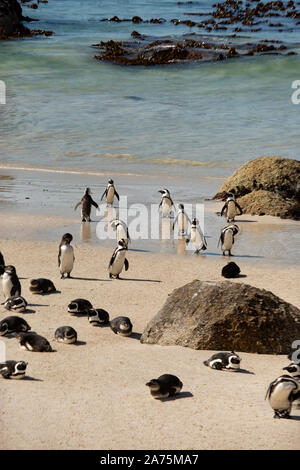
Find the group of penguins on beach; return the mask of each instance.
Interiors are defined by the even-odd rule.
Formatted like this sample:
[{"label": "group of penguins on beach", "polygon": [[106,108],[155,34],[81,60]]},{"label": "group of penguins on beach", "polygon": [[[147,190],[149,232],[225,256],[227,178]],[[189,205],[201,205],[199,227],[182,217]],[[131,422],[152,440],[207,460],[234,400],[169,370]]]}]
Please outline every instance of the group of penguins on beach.
[{"label": "group of penguins on beach", "polygon": [[[280,376],[269,384],[266,395],[273,410],[275,418],[289,418],[293,405],[300,409],[300,363],[292,362],[282,369],[289,373]],[[91,302],[85,299],[78,298],[71,301],[67,309],[70,315],[86,316],[92,326],[102,326],[109,325],[114,333],[124,337],[131,336],[134,327],[129,317],[121,316],[110,320],[107,310],[94,308]],[[0,321],[0,336],[9,335],[17,339],[21,349],[33,352],[53,352],[52,346],[47,339],[32,331],[30,326],[22,316],[8,316]],[[2,287],[5,300],[2,304],[6,310],[16,313],[24,313],[27,309],[27,301],[21,295],[21,285],[15,267],[11,265],[5,265],[4,258],[0,251],[0,276],[2,276]],[[127,226],[116,218],[112,224],[115,228],[118,244],[111,257],[108,268],[110,278],[118,278],[124,267],[127,272],[129,265],[126,255],[130,238]],[[225,215],[229,224],[226,230],[222,228],[221,237],[223,255],[227,250],[231,255],[231,249],[238,227],[234,222],[235,216],[243,213],[232,192],[228,197],[221,211],[221,215]],[[165,374],[146,383],[150,390],[151,395],[156,399],[164,399],[172,397],[181,392],[183,385],[179,378],[170,374]],[[58,267],[62,279],[71,278],[71,274],[74,264],[74,250],[71,244],[73,237],[70,233],[65,233],[61,240],[58,252]],[[240,371],[241,356],[233,352],[218,352],[205,361],[204,365],[216,370]],[[0,363],[0,375],[6,379],[19,379],[25,376],[28,363],[24,361],[8,360]],[[29,289],[31,293],[43,295],[57,292],[53,282],[46,278],[31,279]],[[54,340],[67,344],[74,344],[77,340],[77,333],[75,329],[69,326],[61,326],[55,330]],[[91,196],[88,187],[82,199],[75,207],[81,206],[82,222],[90,222],[91,206],[99,207]],[[206,248],[206,240],[195,218],[191,225],[191,237],[197,252]],[[167,188],[159,191],[162,195],[159,207],[163,217],[169,217],[174,204]],[[183,234],[187,231],[188,216],[184,213],[184,207],[181,203],[173,227],[177,222],[179,232]],[[119,201],[119,196],[111,179],[101,199],[105,196],[107,205],[113,204],[115,196]],[[226,275],[224,277],[235,277],[235,275]],[[287,357],[292,361],[292,353]]]}]

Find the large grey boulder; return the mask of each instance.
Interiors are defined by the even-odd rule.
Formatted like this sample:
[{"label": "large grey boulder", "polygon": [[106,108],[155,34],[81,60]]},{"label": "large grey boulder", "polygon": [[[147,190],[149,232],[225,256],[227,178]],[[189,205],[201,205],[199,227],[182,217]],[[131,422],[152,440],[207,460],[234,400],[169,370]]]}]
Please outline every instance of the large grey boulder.
[{"label": "large grey boulder", "polygon": [[162,308],[150,322],[145,329],[141,338],[142,343],[165,345],[179,345],[195,349],[241,351],[254,353],[277,354],[289,354],[294,339],[300,339],[300,310],[276,296],[271,292],[244,284],[229,282],[215,282],[194,280],[194,281],[174,290],[169,296]]}]

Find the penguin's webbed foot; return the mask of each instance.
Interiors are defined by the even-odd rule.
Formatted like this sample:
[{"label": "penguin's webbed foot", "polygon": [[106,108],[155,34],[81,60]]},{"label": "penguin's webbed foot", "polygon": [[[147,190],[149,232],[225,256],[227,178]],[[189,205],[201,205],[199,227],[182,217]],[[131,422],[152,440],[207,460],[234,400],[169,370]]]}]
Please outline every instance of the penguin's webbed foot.
[{"label": "penguin's webbed foot", "polygon": [[65,278],[63,273],[61,276],[61,279],[64,279]]}]

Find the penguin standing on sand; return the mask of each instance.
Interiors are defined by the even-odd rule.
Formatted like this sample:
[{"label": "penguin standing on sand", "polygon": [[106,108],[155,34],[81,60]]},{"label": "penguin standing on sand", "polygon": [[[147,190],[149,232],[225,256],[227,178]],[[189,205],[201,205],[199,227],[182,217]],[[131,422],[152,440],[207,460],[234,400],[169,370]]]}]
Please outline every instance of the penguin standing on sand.
[{"label": "penguin standing on sand", "polygon": [[192,221],[191,230],[191,241],[193,244],[195,248],[195,253],[197,254],[202,250],[206,250],[207,248],[207,243],[204,235],[198,223],[196,218],[195,217]]},{"label": "penguin standing on sand", "polygon": [[159,209],[161,209],[162,216],[165,217],[170,217],[172,210],[175,210],[175,207],[171,197],[168,189],[165,189],[157,191],[162,194],[161,200],[159,205]]},{"label": "penguin standing on sand", "polygon": [[53,351],[51,346],[48,340],[45,338],[35,333],[25,332],[27,333],[20,333],[16,335],[16,337],[19,342],[19,344],[20,348],[26,350],[36,352],[51,352]]},{"label": "penguin standing on sand", "polygon": [[[293,377],[297,380],[300,381],[300,363],[297,364],[293,362],[287,366],[282,369],[285,370]],[[293,402],[293,406],[298,409],[300,409],[300,395],[299,398],[294,400]]]},{"label": "penguin standing on sand", "polygon": [[80,205],[82,206],[81,210],[82,222],[86,222],[86,221],[90,222],[91,207],[92,205],[98,209],[98,205],[92,198],[90,194],[90,188],[86,188],[84,195],[81,200],[76,205],[74,209],[75,211]]},{"label": "penguin standing on sand", "polygon": [[109,179],[107,187],[102,196],[101,198],[101,202],[104,196],[106,197],[106,201],[107,205],[113,205],[114,199],[115,196],[118,200],[119,202],[119,195],[116,190],[114,185],[114,181],[111,179]]},{"label": "penguin standing on sand", "polygon": [[110,260],[108,269],[109,271],[109,278],[113,278],[120,279],[119,275],[122,271],[124,266],[125,266],[125,270],[126,272],[129,268],[129,263],[126,257],[126,252],[128,249],[126,243],[124,239],[121,239],[118,243],[117,247],[114,251]]},{"label": "penguin standing on sand", "polygon": [[130,238],[128,228],[126,224],[122,221],[118,219],[116,219],[111,222],[111,226],[116,230],[117,239],[118,243],[121,239],[125,240],[127,247],[130,240]]},{"label": "penguin standing on sand", "polygon": [[232,352],[231,353],[225,352],[220,352],[213,355],[207,360],[203,362],[203,364],[213,369],[222,370],[222,369],[233,370],[237,371],[240,367],[241,358],[236,353]]},{"label": "penguin standing on sand", "polygon": [[156,399],[159,399],[171,397],[177,394],[181,391],[183,384],[178,377],[170,374],[165,374],[155,379],[153,379],[146,383],[146,386],[149,387],[152,397]]},{"label": "penguin standing on sand", "polygon": [[3,378],[8,379],[20,379],[24,378],[26,370],[28,363],[27,363],[23,361],[18,361],[8,360],[0,364],[0,374]]},{"label": "penguin standing on sand", "polygon": [[270,383],[266,395],[265,399],[269,398],[268,399],[270,405],[274,411],[274,418],[289,418],[293,402],[300,398],[300,381],[295,378],[288,375],[282,375]]},{"label": "penguin standing on sand", "polygon": [[10,298],[10,297],[19,296],[21,295],[21,285],[18,276],[17,276],[15,267],[11,265],[9,265],[5,267],[5,271],[2,278],[2,282],[3,292],[6,300]]},{"label": "penguin standing on sand", "polygon": [[219,244],[221,241],[221,248],[224,256],[225,256],[225,252],[228,251],[228,255],[232,257],[231,250],[234,243],[234,237],[238,234],[240,230],[238,226],[235,224],[230,224],[225,227],[221,230],[221,234],[219,240]]},{"label": "penguin standing on sand", "polygon": [[187,233],[188,225],[190,222],[190,220],[184,210],[184,206],[183,204],[179,204],[178,208],[178,212],[176,217],[173,223],[173,231],[176,224],[177,223],[178,230],[178,234],[182,236],[186,234]]},{"label": "penguin standing on sand", "polygon": [[133,326],[130,319],[124,316],[120,316],[110,321],[110,327],[115,334],[126,337],[130,336],[132,332]]},{"label": "penguin standing on sand", "polygon": [[0,253],[0,276],[4,274],[5,270],[5,265],[4,258],[1,252]]},{"label": "penguin standing on sand", "polygon": [[67,274],[67,278],[71,278],[70,274],[73,269],[74,262],[75,260],[73,247],[70,244],[73,238],[72,234],[67,233],[63,235],[61,242],[59,246],[58,261],[58,266],[60,270],[62,280],[66,277],[63,275]]},{"label": "penguin standing on sand", "polygon": [[[228,223],[230,222],[234,222],[235,216],[238,215],[242,215],[242,212],[243,213],[241,208],[237,202],[233,193],[229,193],[229,196],[226,201],[221,211],[221,216],[225,215]],[[238,211],[239,213],[236,212]]]}]

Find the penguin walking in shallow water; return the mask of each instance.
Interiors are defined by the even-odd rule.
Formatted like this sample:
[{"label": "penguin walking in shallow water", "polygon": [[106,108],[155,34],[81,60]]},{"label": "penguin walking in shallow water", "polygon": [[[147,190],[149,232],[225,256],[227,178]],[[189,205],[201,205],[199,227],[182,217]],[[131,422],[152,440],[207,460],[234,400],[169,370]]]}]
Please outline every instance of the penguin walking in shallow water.
[{"label": "penguin walking in shallow water", "polygon": [[124,316],[120,316],[110,321],[110,327],[115,334],[126,337],[131,335],[133,326],[130,319],[129,318]]},{"label": "penguin walking in shallow water", "polygon": [[229,196],[226,201],[221,211],[221,216],[225,215],[228,223],[230,222],[234,222],[236,214],[237,215],[242,215],[242,212],[243,213],[241,208],[237,202],[233,193],[229,193]]},{"label": "penguin walking in shallow water", "polygon": [[161,200],[159,206],[159,210],[160,208],[163,217],[170,217],[171,213],[171,212],[175,210],[175,207],[169,191],[168,189],[163,189],[158,191],[158,192],[162,194]]},{"label": "penguin walking in shallow water", "polygon": [[7,299],[4,303],[4,305],[5,309],[10,310],[12,310],[18,312],[25,312],[28,304],[24,297],[20,296],[15,296]]},{"label": "penguin walking in shallow water", "polygon": [[93,206],[98,209],[98,205],[92,198],[90,194],[90,188],[86,188],[85,192],[81,200],[76,205],[74,209],[75,211],[81,204],[81,210],[82,222],[90,222],[91,207]]},{"label": "penguin walking in shallow water", "polygon": [[27,363],[23,361],[18,361],[8,360],[0,364],[0,374],[3,378],[8,379],[20,379],[24,378],[26,371]]},{"label": "penguin walking in shallow water", "polygon": [[282,375],[270,383],[266,395],[265,399],[269,398],[268,399],[270,405],[274,411],[274,418],[290,418],[290,414],[293,402],[300,398],[300,381],[295,378],[288,375]]},{"label": "penguin walking in shallow water", "polygon": [[230,370],[234,370],[236,371],[240,369],[240,365],[241,359],[236,353],[232,352],[231,353],[227,352],[220,352],[213,355],[207,360],[203,362],[203,364],[213,369],[221,370],[223,369]]},{"label": "penguin walking in shallow water", "polygon": [[38,279],[33,279],[30,281],[30,285],[29,290],[34,294],[47,294],[55,292],[57,292],[55,287],[52,281],[48,279],[42,278],[36,278]]},{"label": "penguin walking in shallow water", "polygon": [[129,268],[129,263],[126,257],[126,253],[128,249],[126,243],[124,239],[121,239],[118,243],[117,247],[114,251],[110,260],[108,269],[109,271],[109,278],[113,278],[120,279],[119,275],[122,271],[124,266],[125,266],[125,270],[126,272]]},{"label": "penguin walking in shallow water", "polygon": [[177,222],[178,231],[178,235],[183,236],[187,233],[188,225],[191,222],[187,214],[185,213],[183,204],[179,204],[178,208],[178,212],[176,217],[173,223],[173,231]]},{"label": "penguin walking in shallow water", "polygon": [[58,328],[57,328],[55,332],[55,339],[56,341],[68,344],[74,344],[77,340],[77,333],[75,329],[69,326],[63,326]]},{"label": "penguin walking in shallow water", "polygon": [[109,179],[107,187],[102,195],[101,200],[101,202],[103,198],[105,195],[107,205],[113,205],[114,199],[115,196],[118,200],[119,202],[119,195],[115,188],[114,183],[115,182],[111,179]]},{"label": "penguin walking in shallow water", "polygon": [[118,219],[113,219],[115,220],[111,221],[111,226],[116,229],[117,240],[118,242],[123,239],[126,243],[127,247],[130,240],[130,238],[128,228],[126,224],[122,221]]},{"label": "penguin walking in shallow water", "polygon": [[166,398],[174,396],[180,392],[182,388],[183,384],[178,377],[170,374],[165,374],[155,379],[153,379],[146,383],[146,386],[149,387],[151,394],[153,398],[158,399]]},{"label": "penguin walking in shallow water", "polygon": [[66,273],[67,278],[71,278],[70,273],[72,272],[75,259],[73,247],[71,245],[71,241],[73,240],[73,236],[68,233],[63,235],[61,242],[59,246],[58,261],[58,266],[60,270],[61,275],[61,279],[64,279]]},{"label": "penguin walking in shallow water", "polygon": [[0,336],[3,336],[7,334],[25,332],[29,331],[31,328],[29,324],[22,318],[17,316],[9,316],[0,321]]},{"label": "penguin walking in shallow water", "polygon": [[5,267],[5,271],[2,278],[2,282],[3,292],[6,300],[10,298],[10,297],[19,296],[21,295],[21,285],[14,266],[10,265],[9,265]]},{"label": "penguin walking in shallow water", "polygon": [[27,333],[20,333],[16,335],[17,340],[18,338],[20,348],[26,350],[34,352],[51,352],[53,351],[51,346],[48,340],[45,338],[35,333],[31,333],[25,332]]},{"label": "penguin walking in shallow water", "polygon": [[4,274],[5,270],[5,265],[4,258],[1,252],[0,253],[0,276]]},{"label": "penguin walking in shallow water", "polygon": [[228,225],[222,229],[221,230],[221,234],[219,240],[219,244],[221,241],[221,247],[224,257],[227,250],[229,256],[232,256],[231,250],[234,243],[234,239],[237,234],[238,234],[240,230],[238,226],[235,224],[231,224],[229,225]]},{"label": "penguin walking in shallow water", "polygon": [[195,253],[198,254],[202,249],[203,251],[207,249],[207,243],[204,235],[200,227],[196,218],[195,217],[192,221],[190,238],[195,248]]}]

